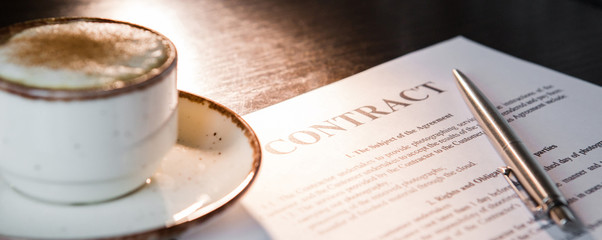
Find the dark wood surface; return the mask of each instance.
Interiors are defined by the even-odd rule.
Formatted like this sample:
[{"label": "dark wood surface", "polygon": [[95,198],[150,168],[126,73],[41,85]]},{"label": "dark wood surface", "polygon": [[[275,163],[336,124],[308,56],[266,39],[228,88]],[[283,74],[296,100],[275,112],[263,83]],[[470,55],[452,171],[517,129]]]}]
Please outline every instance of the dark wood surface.
[{"label": "dark wood surface", "polygon": [[0,2],[0,26],[37,18],[68,16],[85,16],[109,18],[128,21],[158,30],[174,41],[179,51],[178,88],[208,97],[229,107],[240,114],[249,113],[359,72],[407,53],[456,36],[461,35],[499,50],[602,86],[602,9],[596,0],[493,0],[489,1],[475,0],[344,1],[224,0],[140,0],[136,1],[118,0],[99,1],[85,0],[19,0]]}]

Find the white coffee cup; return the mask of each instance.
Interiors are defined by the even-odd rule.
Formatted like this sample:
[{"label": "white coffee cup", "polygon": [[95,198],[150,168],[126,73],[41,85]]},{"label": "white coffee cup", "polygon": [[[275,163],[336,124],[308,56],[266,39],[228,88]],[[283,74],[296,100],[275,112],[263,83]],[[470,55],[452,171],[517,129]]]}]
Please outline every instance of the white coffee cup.
[{"label": "white coffee cup", "polygon": [[[10,61],[10,69],[0,73],[0,176],[16,190],[28,196],[50,202],[73,204],[98,202],[120,197],[140,187],[155,171],[163,157],[173,145],[177,137],[177,126],[176,51],[174,45],[164,36],[151,30],[133,24],[104,19],[86,18],[55,18],[37,20],[21,23],[0,29],[0,54],[10,54],[1,61]],[[70,32],[71,36],[64,40],[59,39],[66,34],[44,36],[35,29],[33,37],[26,38],[22,44],[40,44],[45,57],[29,56],[26,50],[21,54],[30,60],[13,60],[21,55],[10,52],[11,39],[17,39],[18,34],[40,26],[62,28],[82,28],[81,32]],[[71,63],[61,57],[89,47],[89,52],[95,52]],[[111,66],[113,58],[128,61]],[[100,39],[86,39],[87,35],[101,35]],[[56,60],[45,69],[38,66]],[[115,29],[125,32],[114,36]],[[86,81],[78,81],[82,72]],[[100,56],[95,64],[94,53]],[[152,47],[146,46],[147,41],[151,43]],[[64,50],[68,53],[56,53]]]}]

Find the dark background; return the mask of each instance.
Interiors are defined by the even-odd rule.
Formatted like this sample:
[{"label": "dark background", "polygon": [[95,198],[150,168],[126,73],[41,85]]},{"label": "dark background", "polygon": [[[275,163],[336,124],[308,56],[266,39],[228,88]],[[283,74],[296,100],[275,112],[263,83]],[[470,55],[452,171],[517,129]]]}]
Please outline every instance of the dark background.
[{"label": "dark background", "polygon": [[41,1],[19,0],[0,3],[0,26],[37,18],[68,16],[86,16],[110,18],[132,22],[158,30],[174,41],[179,53],[178,88],[208,97],[229,107],[240,114],[245,114],[293,97],[299,94],[349,76],[410,52],[456,36],[461,35],[496,49],[602,86],[602,6],[598,0],[427,0],[330,1],[226,0],[110,0],[106,1],[62,0]]}]

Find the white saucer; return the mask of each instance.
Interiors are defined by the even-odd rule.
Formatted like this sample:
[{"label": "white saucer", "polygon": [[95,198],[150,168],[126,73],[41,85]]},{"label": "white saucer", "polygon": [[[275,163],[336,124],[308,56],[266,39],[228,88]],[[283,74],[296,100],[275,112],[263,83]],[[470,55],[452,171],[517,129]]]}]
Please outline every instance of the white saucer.
[{"label": "white saucer", "polygon": [[201,223],[211,216],[229,206],[247,190],[257,174],[261,159],[260,145],[254,132],[242,118],[229,109],[210,100],[185,92],[180,92],[179,107],[179,131],[178,142],[166,157],[157,173],[151,178],[150,182],[135,192],[119,199],[97,204],[75,206],[50,204],[31,199],[16,192],[0,179],[0,237],[68,239],[95,238],[168,238],[177,235],[190,227]]}]

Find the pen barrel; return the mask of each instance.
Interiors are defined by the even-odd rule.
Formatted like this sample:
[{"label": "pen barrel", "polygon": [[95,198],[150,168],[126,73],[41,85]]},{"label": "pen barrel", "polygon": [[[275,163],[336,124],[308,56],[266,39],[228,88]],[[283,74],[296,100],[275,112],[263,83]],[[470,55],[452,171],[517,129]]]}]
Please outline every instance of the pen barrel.
[{"label": "pen barrel", "polygon": [[460,91],[471,111],[494,147],[510,168],[524,189],[540,209],[548,214],[550,209],[558,205],[567,205],[567,202],[556,185],[538,162],[532,157],[530,153],[495,107],[475,85],[468,78],[458,71],[454,71]]},{"label": "pen barrel", "polygon": [[545,171],[541,165],[537,161],[531,157],[531,153],[527,149],[522,142],[516,140],[504,146],[500,146],[496,145],[496,149],[500,155],[502,155],[508,165],[521,185],[541,210],[547,213],[554,207],[560,205],[567,205],[566,200],[554,182]]}]

